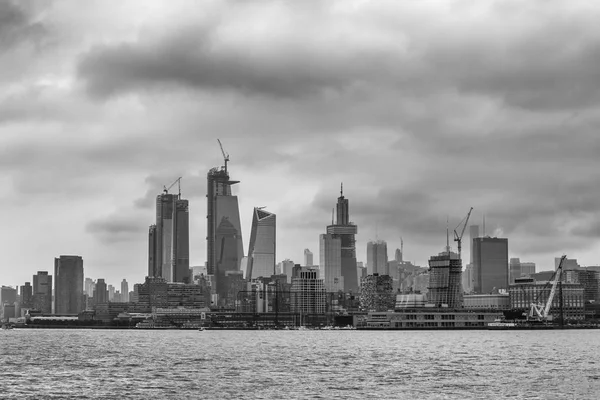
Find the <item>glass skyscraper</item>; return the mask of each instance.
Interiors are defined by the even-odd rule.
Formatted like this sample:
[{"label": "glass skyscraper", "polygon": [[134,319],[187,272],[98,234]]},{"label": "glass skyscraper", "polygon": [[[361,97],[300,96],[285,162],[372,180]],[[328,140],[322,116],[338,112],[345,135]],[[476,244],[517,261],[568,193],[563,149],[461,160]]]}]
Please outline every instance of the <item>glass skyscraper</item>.
[{"label": "glass skyscraper", "polygon": [[148,276],[165,278],[169,282],[186,282],[189,278],[189,220],[188,201],[181,198],[177,195],[166,192],[157,196],[156,203],[156,224],[149,227],[149,235]]},{"label": "glass skyscraper", "polygon": [[481,237],[473,239],[472,243],[474,251],[473,255],[474,277],[474,292],[480,294],[491,293],[500,289],[508,290],[509,280],[508,239],[504,238]]},{"label": "glass skyscraper", "polygon": [[66,255],[61,255],[59,258],[55,258],[54,277],[55,286],[54,301],[55,306],[54,311],[55,314],[77,314],[85,309],[83,293],[84,272],[83,267],[83,260],[81,256]]},{"label": "glass skyscraper", "polygon": [[248,259],[246,276],[248,280],[260,277],[269,277],[275,274],[276,246],[276,215],[261,208],[254,208],[252,225],[248,255]]}]

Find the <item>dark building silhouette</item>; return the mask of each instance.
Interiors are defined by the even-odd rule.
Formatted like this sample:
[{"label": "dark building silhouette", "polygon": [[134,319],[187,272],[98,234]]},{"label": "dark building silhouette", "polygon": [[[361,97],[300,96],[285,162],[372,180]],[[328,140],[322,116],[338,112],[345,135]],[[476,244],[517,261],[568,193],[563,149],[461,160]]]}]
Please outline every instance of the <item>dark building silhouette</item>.
[{"label": "dark building silhouette", "polygon": [[216,232],[216,248],[218,256],[215,270],[216,284],[216,289],[215,291],[218,295],[219,303],[223,304],[228,294],[228,283],[226,278],[227,272],[235,272],[239,271],[240,260],[237,248],[239,242],[238,237],[238,231],[228,219],[227,217],[223,217]]},{"label": "dark building silhouette", "polygon": [[357,227],[349,218],[349,200],[344,197],[343,192],[343,186],[342,184],[336,207],[336,223],[331,225],[327,226],[327,233],[341,239],[341,275],[343,278],[345,292],[352,291],[357,292],[359,288],[356,255],[356,243],[355,236],[357,233]]},{"label": "dark building silhouette", "polygon": [[454,309],[463,307],[462,272],[462,264],[459,255],[448,250],[439,254],[438,256],[432,256],[429,261],[429,281],[427,298],[429,302],[438,306],[445,305]]},{"label": "dark building silhouette", "polygon": [[[230,180],[226,165],[220,168],[212,168],[207,175],[207,275],[214,275],[218,285],[218,281],[219,277],[223,277],[226,270],[229,270],[229,262],[236,260],[235,269],[239,270],[241,261],[244,256],[238,201],[237,196],[233,196],[231,190],[232,185],[239,183],[239,181]],[[227,235],[235,234],[235,246],[227,246],[225,254],[221,245],[223,233],[219,234],[219,229],[223,230],[222,224],[224,220],[228,221]],[[219,260],[226,260],[226,266],[224,271],[217,271],[219,267]]]},{"label": "dark building silhouette", "polygon": [[495,238],[487,237],[474,238],[472,244],[474,252],[473,257],[474,292],[481,294],[496,292],[500,289],[508,290],[509,280],[508,239],[504,238]]},{"label": "dark building silhouette", "polygon": [[55,285],[54,314],[77,314],[85,309],[83,289],[84,274],[83,267],[83,260],[81,256],[66,255],[62,255],[58,258],[55,258],[54,277]]},{"label": "dark building silhouette", "polygon": [[33,287],[32,287],[30,282],[25,282],[25,285],[20,286],[21,300],[21,308],[24,309],[28,309],[33,308]]},{"label": "dark building silhouette", "polygon": [[52,313],[52,297],[53,279],[52,275],[49,275],[47,271],[38,271],[36,275],[33,275],[33,308],[44,314],[48,314]]},{"label": "dark building silhouette", "polygon": [[95,287],[93,296],[94,300],[94,304],[99,304],[108,303],[109,299],[109,295],[107,285],[104,279],[98,279],[96,284]]},{"label": "dark building silhouette", "polygon": [[148,276],[165,278],[169,282],[187,282],[189,278],[189,214],[188,201],[180,198],[180,195],[170,194],[165,192],[157,196],[156,203],[156,224],[149,227],[149,235]]}]

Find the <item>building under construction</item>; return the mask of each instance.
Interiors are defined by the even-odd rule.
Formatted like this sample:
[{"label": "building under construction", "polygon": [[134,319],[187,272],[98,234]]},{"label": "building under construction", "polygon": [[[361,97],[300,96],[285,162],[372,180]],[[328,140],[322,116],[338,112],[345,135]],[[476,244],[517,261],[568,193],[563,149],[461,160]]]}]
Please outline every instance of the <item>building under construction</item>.
[{"label": "building under construction", "polygon": [[457,254],[448,250],[441,253],[437,256],[432,256],[429,261],[429,273],[428,302],[439,307],[446,306],[449,308],[462,308],[463,304],[463,292],[461,283],[462,275],[462,265],[461,260]]}]

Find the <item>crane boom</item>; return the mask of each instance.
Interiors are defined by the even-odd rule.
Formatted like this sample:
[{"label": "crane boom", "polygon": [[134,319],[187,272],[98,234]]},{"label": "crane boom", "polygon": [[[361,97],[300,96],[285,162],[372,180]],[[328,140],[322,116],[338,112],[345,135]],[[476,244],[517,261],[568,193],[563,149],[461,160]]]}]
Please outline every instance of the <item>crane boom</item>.
[{"label": "crane boom", "polygon": [[[458,250],[459,260],[461,257],[461,252],[462,238],[466,229],[467,224],[473,209],[473,207],[471,207],[467,215],[458,225],[454,230],[454,239],[458,244]],[[464,224],[460,233],[459,235],[457,231],[457,230],[463,223],[464,220]]]},{"label": "crane boom", "polygon": [[556,287],[562,275],[562,271],[563,263],[567,256],[563,255],[561,258],[559,265],[552,278],[552,285],[550,293],[545,305],[540,303],[532,302],[528,318],[536,318],[539,320],[548,320],[549,312],[553,302],[553,298],[556,292]]},{"label": "crane boom", "polygon": [[181,196],[181,187],[180,182],[182,178],[183,177],[178,177],[169,187],[163,186],[164,189],[163,190],[165,194],[176,184],[178,184],[178,197],[180,200]]},{"label": "crane boom", "polygon": [[221,142],[220,139],[217,139],[218,142],[224,159],[224,170],[227,171],[227,164],[230,159],[229,156],[229,154],[225,152]]}]

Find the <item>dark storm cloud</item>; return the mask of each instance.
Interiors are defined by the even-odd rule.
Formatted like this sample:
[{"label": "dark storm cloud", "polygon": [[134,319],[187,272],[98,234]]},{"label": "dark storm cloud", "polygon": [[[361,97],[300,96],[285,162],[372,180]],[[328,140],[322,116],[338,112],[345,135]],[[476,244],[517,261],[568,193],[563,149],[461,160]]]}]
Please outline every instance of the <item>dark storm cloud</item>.
[{"label": "dark storm cloud", "polygon": [[124,215],[109,215],[109,216],[91,221],[86,224],[85,231],[95,236],[105,243],[110,243],[126,241],[135,241],[142,237],[147,229],[147,226],[142,219]]},{"label": "dark storm cloud", "polygon": [[26,5],[30,2],[10,1],[0,1],[0,54],[5,50],[26,41],[31,41],[35,44],[39,44],[39,41],[47,31],[42,23],[34,21]]}]

